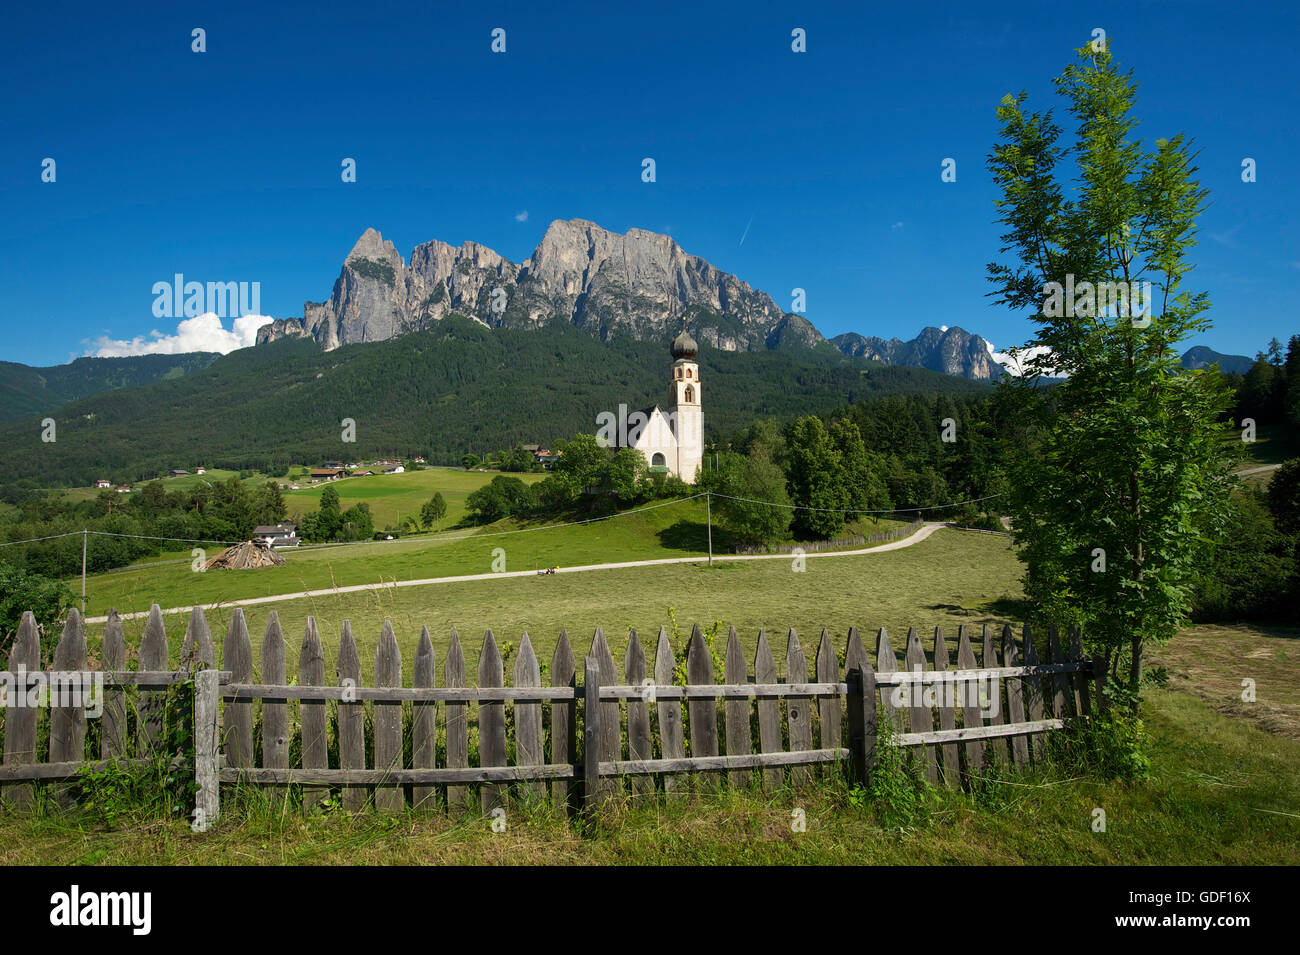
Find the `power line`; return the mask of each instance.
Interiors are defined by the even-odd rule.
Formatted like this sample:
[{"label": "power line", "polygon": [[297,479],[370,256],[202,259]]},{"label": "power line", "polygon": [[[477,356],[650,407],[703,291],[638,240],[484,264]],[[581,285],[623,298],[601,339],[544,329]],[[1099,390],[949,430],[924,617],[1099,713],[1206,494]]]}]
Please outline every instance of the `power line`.
[{"label": "power line", "polygon": [[[452,542],[464,540],[490,538],[594,523],[632,515],[704,497],[707,491],[698,494],[599,517],[542,526],[481,534],[469,534],[453,537],[418,537],[406,538],[407,541],[428,543]],[[226,546],[235,546],[243,541],[225,541],[214,539],[189,539],[95,531],[79,531],[17,541],[0,542],[0,546],[10,546],[84,535],[183,543],[211,543]],[[305,549],[310,550],[334,547],[356,546],[377,543],[373,541],[332,542],[308,545]]]},{"label": "power line", "polygon": [[68,532],[62,534],[52,535],[44,537],[14,541],[0,542],[0,546],[11,546],[57,539],[72,536],[82,536],[82,532]]}]

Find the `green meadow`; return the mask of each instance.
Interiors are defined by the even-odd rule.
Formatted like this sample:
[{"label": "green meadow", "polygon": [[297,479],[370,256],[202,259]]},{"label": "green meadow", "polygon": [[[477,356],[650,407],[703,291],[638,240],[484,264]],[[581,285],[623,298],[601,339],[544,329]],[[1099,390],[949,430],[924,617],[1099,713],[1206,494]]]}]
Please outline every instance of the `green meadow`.
[{"label": "green meadow", "polygon": [[[449,507],[441,525],[445,528],[459,523],[466,515],[465,501],[469,494],[490,481],[497,473],[436,467],[398,474],[379,474],[369,477],[352,477],[329,483],[339,492],[341,506],[344,510],[360,502],[369,503],[376,530],[387,526],[398,527],[404,517],[418,518],[421,507],[436,493],[441,492]],[[326,485],[315,485],[284,493],[290,519],[318,509],[321,492]],[[544,479],[544,474],[521,473],[508,475],[530,484]]]}]

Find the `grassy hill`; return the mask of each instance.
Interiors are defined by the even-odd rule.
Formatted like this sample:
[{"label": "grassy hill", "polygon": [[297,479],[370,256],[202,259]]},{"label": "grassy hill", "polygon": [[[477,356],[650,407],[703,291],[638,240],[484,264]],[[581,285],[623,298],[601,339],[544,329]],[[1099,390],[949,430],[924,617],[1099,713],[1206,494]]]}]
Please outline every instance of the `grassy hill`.
[{"label": "grassy hill", "polygon": [[[43,485],[85,485],[104,475],[115,481],[138,481],[199,458],[210,466],[283,474],[291,463],[341,457],[424,456],[432,463],[455,464],[466,451],[482,452],[594,432],[598,413],[665,401],[670,360],[662,345],[631,341],[603,343],[563,323],[536,331],[490,330],[467,319],[448,317],[435,328],[383,342],[348,346],[326,353],[309,340],[289,339],[233,352],[181,378],[76,401],[58,410],[58,442],[44,444],[32,420],[0,426],[0,482],[27,478]],[[707,442],[735,432],[759,417],[822,413],[875,396],[922,392],[973,393],[989,386],[958,377],[847,358],[829,349],[744,353],[705,349],[701,354]],[[341,442],[341,420],[356,422],[356,443]]]}]

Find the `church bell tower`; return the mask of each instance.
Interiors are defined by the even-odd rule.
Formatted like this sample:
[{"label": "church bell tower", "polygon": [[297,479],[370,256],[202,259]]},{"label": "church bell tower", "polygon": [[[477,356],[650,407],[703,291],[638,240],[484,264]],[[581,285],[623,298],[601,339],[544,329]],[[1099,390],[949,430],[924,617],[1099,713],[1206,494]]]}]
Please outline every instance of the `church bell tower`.
[{"label": "church bell tower", "polygon": [[702,463],[703,455],[701,396],[701,386],[697,361],[698,345],[684,328],[672,344],[673,367],[674,429],[677,445],[677,475],[687,483],[694,483]]}]

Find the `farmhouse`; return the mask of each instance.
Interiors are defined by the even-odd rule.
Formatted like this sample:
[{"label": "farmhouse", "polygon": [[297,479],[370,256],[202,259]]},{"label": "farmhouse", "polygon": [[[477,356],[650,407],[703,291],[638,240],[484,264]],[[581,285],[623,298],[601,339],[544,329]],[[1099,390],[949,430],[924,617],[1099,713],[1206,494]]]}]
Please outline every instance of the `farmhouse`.
[{"label": "farmhouse", "polygon": [[[696,342],[684,328],[671,345],[673,360],[670,396],[673,402],[672,409],[666,412],[657,405],[630,415],[627,429],[620,428],[616,446],[634,448],[642,453],[651,469],[672,474],[689,483],[694,483],[703,459],[701,396]],[[636,423],[630,420],[638,415]]]},{"label": "farmhouse", "polygon": [[176,477],[187,476],[189,472],[184,469],[171,469],[170,476],[174,478]]},{"label": "farmhouse", "polygon": [[263,542],[269,547],[296,547],[299,543],[299,539],[296,534],[296,525],[290,521],[275,525],[261,525],[254,528],[253,539],[258,542]]},{"label": "farmhouse", "polygon": [[102,489],[109,488],[112,486],[110,481],[105,479],[101,479],[96,482],[95,486]]},{"label": "farmhouse", "polygon": [[318,483],[326,481],[333,481],[348,476],[347,472],[341,468],[326,467],[326,468],[311,469],[310,476],[312,483]]}]

